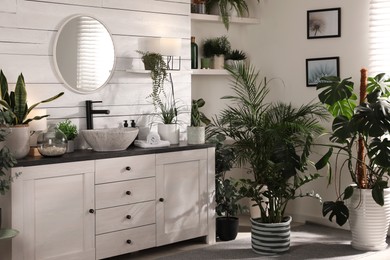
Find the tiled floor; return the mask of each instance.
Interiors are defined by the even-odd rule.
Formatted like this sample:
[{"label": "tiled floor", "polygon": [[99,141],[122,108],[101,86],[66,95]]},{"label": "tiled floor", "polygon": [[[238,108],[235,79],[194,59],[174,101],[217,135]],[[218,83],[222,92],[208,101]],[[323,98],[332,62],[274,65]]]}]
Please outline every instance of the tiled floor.
[{"label": "tiled floor", "polygon": [[[133,259],[142,260],[151,260],[166,256],[172,255],[186,251],[192,250],[208,246],[203,239],[195,239],[164,246],[140,251],[135,253],[123,255],[111,258],[108,260],[129,260]],[[240,216],[240,223],[239,232],[237,236],[237,239],[245,237],[250,235],[250,225],[249,216]]]}]

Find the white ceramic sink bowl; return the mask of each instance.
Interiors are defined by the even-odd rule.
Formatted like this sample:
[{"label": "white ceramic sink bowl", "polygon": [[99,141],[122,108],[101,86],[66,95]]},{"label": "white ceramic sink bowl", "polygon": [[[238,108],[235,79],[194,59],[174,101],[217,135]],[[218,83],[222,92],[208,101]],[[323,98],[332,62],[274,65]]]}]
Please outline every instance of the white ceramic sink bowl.
[{"label": "white ceramic sink bowl", "polygon": [[86,141],[91,147],[95,151],[117,151],[126,150],[129,145],[133,142],[137,135],[139,130],[138,128],[110,128],[106,129],[99,129],[81,130],[82,134]]}]

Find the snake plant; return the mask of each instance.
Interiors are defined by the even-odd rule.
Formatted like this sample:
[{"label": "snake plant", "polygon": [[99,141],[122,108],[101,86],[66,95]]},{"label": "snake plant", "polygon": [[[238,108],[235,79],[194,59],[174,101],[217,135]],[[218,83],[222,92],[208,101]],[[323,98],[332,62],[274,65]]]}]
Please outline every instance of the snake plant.
[{"label": "snake plant", "polygon": [[0,103],[2,112],[3,112],[5,123],[11,125],[27,124],[33,120],[39,120],[45,117],[47,117],[50,115],[36,116],[33,118],[27,119],[28,114],[37,106],[42,103],[46,103],[52,101],[56,99],[64,94],[64,92],[60,92],[60,93],[50,98],[44,100],[40,102],[36,103],[29,107],[27,103],[27,93],[24,78],[22,74],[19,75],[17,81],[14,91],[8,91],[8,83],[6,78],[2,70],[0,70]]}]

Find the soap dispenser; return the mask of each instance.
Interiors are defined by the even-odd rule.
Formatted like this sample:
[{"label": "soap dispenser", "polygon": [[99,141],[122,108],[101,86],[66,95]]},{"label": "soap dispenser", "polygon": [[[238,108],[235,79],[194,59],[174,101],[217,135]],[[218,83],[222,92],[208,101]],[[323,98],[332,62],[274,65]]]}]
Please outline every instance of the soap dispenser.
[{"label": "soap dispenser", "polygon": [[128,120],[124,120],[124,124],[123,125],[125,128],[128,127]]},{"label": "soap dispenser", "polygon": [[136,127],[136,124],[134,120],[131,120],[131,127]]}]

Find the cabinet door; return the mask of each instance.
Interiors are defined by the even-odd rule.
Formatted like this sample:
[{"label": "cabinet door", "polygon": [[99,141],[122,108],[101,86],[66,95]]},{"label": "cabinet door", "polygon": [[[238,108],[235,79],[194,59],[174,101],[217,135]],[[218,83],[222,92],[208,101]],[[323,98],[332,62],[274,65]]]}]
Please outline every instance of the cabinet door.
[{"label": "cabinet door", "polygon": [[21,232],[13,241],[13,259],[37,260],[52,259],[78,259],[82,260],[95,259],[94,235],[95,216],[88,211],[94,208],[94,170],[93,162],[75,162],[22,168],[22,174],[15,181],[12,188],[13,220],[13,227]]},{"label": "cabinet door", "polygon": [[183,240],[207,235],[207,221],[208,207],[207,200],[208,196],[207,191],[207,149],[196,150],[159,154],[156,155],[156,183],[157,199],[156,214],[157,236],[157,246],[175,242]]}]

